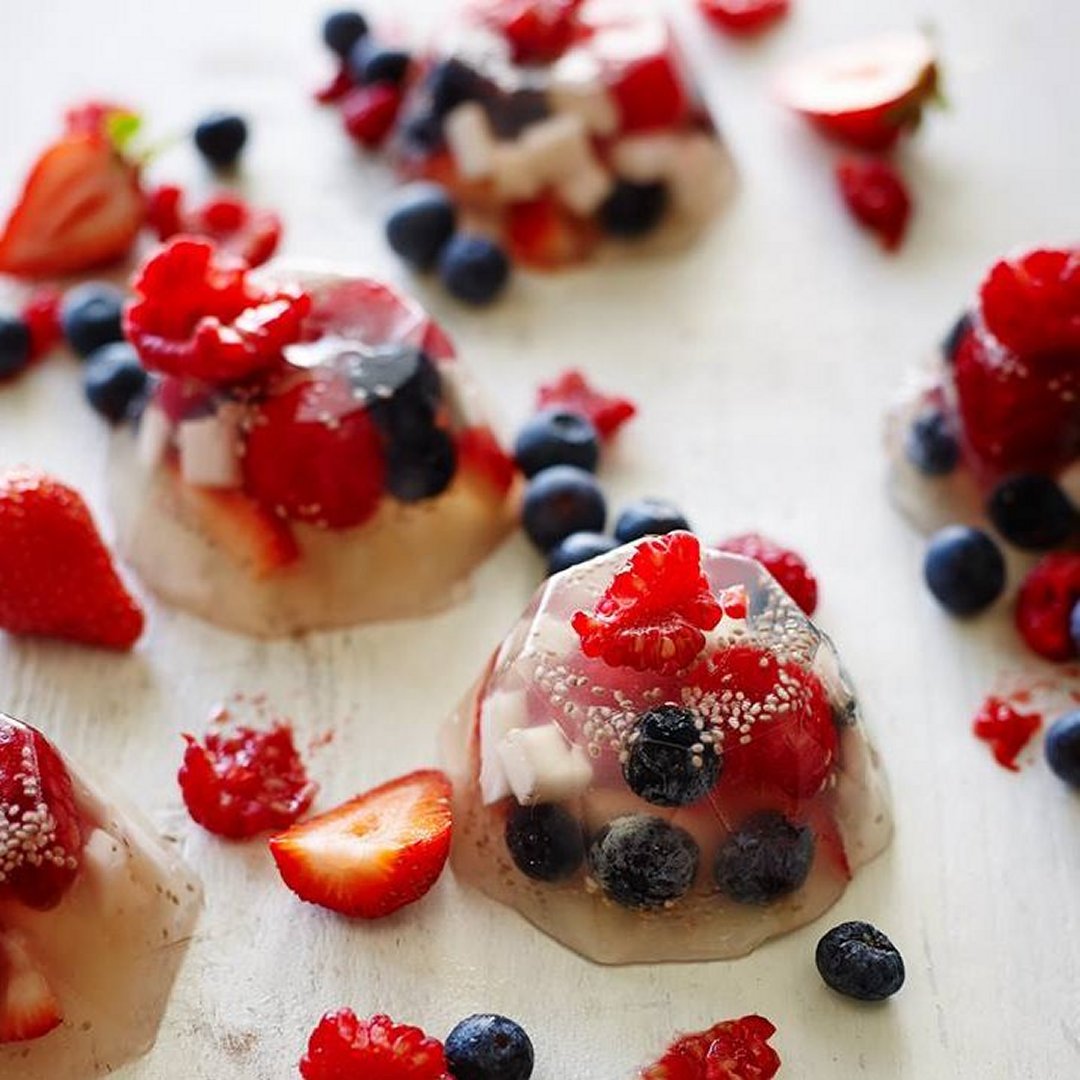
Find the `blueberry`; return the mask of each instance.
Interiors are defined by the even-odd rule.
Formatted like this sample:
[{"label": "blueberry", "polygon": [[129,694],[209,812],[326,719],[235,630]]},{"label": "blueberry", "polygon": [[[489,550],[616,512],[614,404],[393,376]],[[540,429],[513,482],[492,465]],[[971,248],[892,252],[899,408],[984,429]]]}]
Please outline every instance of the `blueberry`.
[{"label": "blueberry", "polygon": [[30,330],[26,322],[17,316],[7,315],[0,315],[0,379],[12,377],[21,371],[29,364],[32,345]]},{"label": "blueberry", "polygon": [[633,733],[623,771],[627,784],[635,794],[654,805],[669,807],[689,805],[705,796],[715,784],[721,770],[721,759],[711,745],[701,743],[701,732],[691,710],[672,704],[665,704],[649,710],[640,717]]},{"label": "blueberry", "polygon": [[1051,477],[1036,473],[1012,475],[1001,481],[990,495],[987,505],[988,516],[1004,538],[1021,549],[1036,551],[1047,550],[1063,544],[1071,535],[1077,524],[1077,514],[1069,500],[1060,487]]},{"label": "blueberry", "polygon": [[1044,748],[1047,761],[1053,772],[1061,779],[1072,787],[1080,789],[1080,709],[1076,709],[1057,718],[1047,731]]},{"label": "blueberry", "polygon": [[373,418],[390,441],[422,442],[435,426],[436,412],[441,399],[441,379],[437,367],[425,353],[413,347],[390,345],[369,350],[345,352],[337,361],[343,367],[354,392],[362,394]]},{"label": "blueberry", "polygon": [[691,887],[696,876],[700,854],[696,843],[688,832],[661,819],[652,816],[631,814],[616,818],[603,827],[591,842],[588,855],[591,872],[607,896],[623,906],[640,910],[657,909],[683,896]]},{"label": "blueberry", "polygon": [[714,877],[720,891],[737,902],[745,904],[767,904],[800,888],[806,880],[813,860],[815,845],[813,833],[808,826],[793,823],[776,811],[764,811],[751,815],[724,841],[717,854],[714,867]]},{"label": "blueberry", "polygon": [[88,357],[84,375],[84,392],[90,404],[99,414],[112,423],[117,423],[129,414],[129,409],[146,387],[148,375],[140,363],[133,347],[128,342],[114,342],[98,348]]},{"label": "blueberry", "polygon": [[879,1001],[894,995],[902,986],[905,979],[905,969],[902,956],[887,936],[870,924],[859,921],[848,921],[840,924],[831,929],[819,940],[815,955],[816,966],[822,978],[829,987],[843,995],[864,1001]]},{"label": "blueberry", "polygon": [[686,518],[679,509],[667,501],[653,498],[643,498],[627,506],[618,516],[614,530],[615,537],[621,543],[628,543],[648,535],[660,535],[679,530],[689,530],[690,526]]},{"label": "blueberry", "polygon": [[973,318],[970,312],[964,312],[959,316],[940,345],[943,357],[950,365],[954,363],[961,344],[973,325]]},{"label": "blueberry", "polygon": [[122,340],[122,309],[125,295],[117,288],[106,283],[90,282],[75,287],[68,291],[62,301],[60,313],[61,325],[65,336],[72,349],[84,358],[103,345]]},{"label": "blueberry", "polygon": [[392,495],[402,502],[410,503],[433,497],[445,491],[452,481],[456,470],[457,458],[453,437],[440,428],[432,427],[424,436],[414,439],[397,439],[390,442],[387,451],[387,488]]},{"label": "blueberry", "polygon": [[924,558],[924,578],[931,592],[940,604],[952,614],[963,616],[976,614],[990,605],[999,597],[1005,586],[1006,570],[1004,559],[996,544],[985,532],[968,526],[952,525],[941,529],[931,537]]},{"label": "blueberry", "polygon": [[585,562],[593,558],[607,553],[618,546],[614,540],[598,532],[582,531],[570,534],[552,549],[548,556],[548,573],[553,574]]},{"label": "blueberry", "polygon": [[194,133],[194,141],[197,148],[207,162],[216,169],[228,169],[234,167],[248,139],[248,125],[242,116],[225,112],[214,112],[205,117],[196,127]]},{"label": "blueberry", "polygon": [[599,460],[600,450],[598,433],[592,422],[579,413],[557,408],[548,408],[537,413],[522,427],[515,442],[514,454],[517,465],[526,477],[532,477],[544,469],[557,465],[572,465],[590,472],[595,471]]},{"label": "blueberry", "polygon": [[573,875],[582,864],[584,857],[584,843],[579,823],[569,812],[555,804],[545,803],[529,806],[516,805],[507,817],[505,839],[510,855],[518,869],[532,879],[548,882],[563,880]]},{"label": "blueberry", "polygon": [[330,14],[325,18],[322,28],[322,37],[325,44],[335,53],[344,60],[359,40],[367,35],[369,28],[366,19],[356,10],[342,10]]},{"label": "blueberry", "polygon": [[402,147],[405,152],[422,156],[434,153],[444,148],[445,141],[442,123],[432,111],[420,110],[408,117],[402,126]]},{"label": "blueberry", "polygon": [[497,1014],[482,1014],[468,1017],[455,1026],[446,1038],[444,1046],[447,1065],[455,1080],[527,1080],[532,1075],[534,1066],[534,1049],[528,1035],[516,1022]]},{"label": "blueberry", "polygon": [[603,530],[606,517],[606,505],[603,494],[596,480],[591,474],[572,466],[555,466],[539,473],[527,482],[522,507],[522,523],[526,533],[535,545],[543,552],[549,551],[573,532],[599,532]]},{"label": "blueberry", "polygon": [[433,115],[441,120],[458,106],[468,101],[474,100],[484,92],[485,80],[476,70],[457,58],[451,58],[436,65],[431,71],[427,79],[427,89]]},{"label": "blueberry", "polygon": [[510,264],[505,252],[498,244],[486,237],[459,233],[450,239],[441,252],[438,263],[439,273],[444,286],[453,297],[473,305],[482,306],[493,302],[504,290],[509,280]]},{"label": "blueberry", "polygon": [[435,183],[418,182],[404,187],[396,198],[386,222],[385,230],[388,244],[396,254],[418,270],[426,270],[435,264],[441,251],[454,234],[457,220],[457,209],[445,188]]},{"label": "blueberry", "polygon": [[384,83],[394,85],[400,85],[407,75],[411,61],[411,54],[405,50],[376,45],[368,39],[361,39],[349,53],[348,66],[355,80],[362,84]]},{"label": "blueberry", "polygon": [[667,208],[669,200],[667,187],[662,183],[638,184],[620,180],[599,209],[601,227],[609,234],[622,239],[634,239],[642,237],[654,229],[660,222]]},{"label": "blueberry", "polygon": [[941,476],[952,472],[959,462],[960,452],[959,443],[950,420],[942,409],[930,408],[915,417],[906,434],[904,449],[908,461],[919,471],[928,476]]},{"label": "blueberry", "polygon": [[1075,653],[1080,654],[1080,601],[1079,599],[1073,607],[1070,618],[1070,635],[1072,639]]},{"label": "blueberry", "polygon": [[509,92],[503,92],[493,96],[486,102],[488,119],[496,138],[500,140],[512,141],[518,138],[526,129],[550,116],[551,112],[548,95],[544,92],[534,88],[526,87]]}]

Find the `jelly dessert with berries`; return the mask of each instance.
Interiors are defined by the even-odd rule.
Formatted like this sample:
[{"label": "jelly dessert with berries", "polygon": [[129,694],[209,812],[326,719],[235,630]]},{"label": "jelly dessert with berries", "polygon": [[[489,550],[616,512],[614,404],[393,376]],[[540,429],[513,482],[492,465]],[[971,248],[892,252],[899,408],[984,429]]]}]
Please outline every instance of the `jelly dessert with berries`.
[{"label": "jelly dessert with berries", "polygon": [[693,84],[667,21],[641,3],[614,3],[609,0],[479,0],[465,5],[416,73],[391,147],[402,175],[439,181],[453,193],[464,225],[501,236],[515,262],[549,269],[585,261],[607,240],[626,246],[678,244],[692,238],[715,212],[729,184],[729,168],[712,120]]},{"label": "jelly dessert with berries", "polygon": [[136,426],[116,433],[111,460],[111,491],[120,547],[148,585],[166,599],[231,629],[266,636],[430,612],[454,599],[471,571],[506,535],[515,519],[516,472],[477,404],[477,391],[444,333],[410,300],[374,280],[317,268],[270,267],[254,272],[204,241],[180,237],[149,259],[134,282],[135,299],[125,313],[125,333],[152,377]]},{"label": "jelly dessert with berries", "polygon": [[171,988],[201,908],[201,887],[195,877],[138,813],[98,791],[39,731],[24,722],[0,714],[0,841],[5,856],[0,867],[0,1074],[35,1080],[100,1076],[147,1051],[154,1041]]},{"label": "jelly dessert with berries", "polygon": [[818,916],[842,894],[854,871],[884,848],[892,830],[884,780],[861,723],[859,706],[833,646],[759,563],[740,555],[703,548],[692,534],[682,531],[644,538],[561,572],[546,581],[444,731],[444,747],[455,789],[452,865],[459,877],[515,908],[543,930],[592,959],[607,963],[733,957]]}]

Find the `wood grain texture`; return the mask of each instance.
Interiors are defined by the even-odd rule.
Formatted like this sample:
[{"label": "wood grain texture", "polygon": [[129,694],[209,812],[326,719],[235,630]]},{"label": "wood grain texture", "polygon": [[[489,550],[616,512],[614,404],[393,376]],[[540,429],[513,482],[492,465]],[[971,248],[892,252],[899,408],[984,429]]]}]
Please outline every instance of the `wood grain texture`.
[{"label": "wood grain texture", "polygon": [[[756,1010],[776,1022],[785,1076],[808,1078],[1064,1078],[1080,1075],[1080,807],[1040,765],[1009,775],[968,734],[969,715],[999,668],[1024,666],[1002,612],[958,628],[937,611],[919,585],[920,542],[884,501],[880,418],[903,373],[945,330],[991,258],[1019,244],[1075,239],[1080,160],[1075,73],[1080,7],[1065,0],[800,0],[794,19],[769,39],[744,47],[717,40],[679,13],[738,161],[742,188],[723,222],[685,257],[648,260],[553,278],[520,277],[508,302],[488,314],[469,314],[422,285],[419,294],[446,323],[511,425],[521,419],[540,376],[573,363],[640,401],[643,412],[606,463],[605,478],[616,504],[636,494],[664,494],[683,504],[706,537],[757,527],[797,544],[823,580],[821,618],[855,677],[893,785],[898,833],[890,851],[859,876],[832,914],[875,921],[901,945],[910,970],[906,990],[885,1008],[858,1009],[827,993],[813,970],[812,948],[831,918],[730,963],[605,969],[585,962],[447,876],[424,903],[373,926],[349,925],[298,903],[278,882],[264,845],[230,846],[203,835],[182,813],[174,780],[182,729],[201,727],[212,705],[236,691],[264,692],[306,737],[331,729],[335,740],[314,759],[324,805],[435,758],[435,731],[539,580],[540,564],[517,538],[484,568],[472,600],[435,619],[266,644],[234,637],[149,601],[150,633],[128,659],[39,642],[0,641],[0,707],[37,722],[71,754],[135,798],[182,846],[205,880],[208,907],[154,1052],[122,1073],[126,1080],[277,1080],[291,1075],[310,1026],[330,1006],[386,1011],[440,1035],[470,1010],[498,1010],[521,1019],[538,1045],[537,1080],[620,1080],[661,1047],[673,1031]],[[405,280],[379,239],[379,207],[390,185],[380,165],[359,156],[305,93],[319,76],[318,0],[144,0],[5,0],[0,6],[0,83],[6,100],[0,190],[8,193],[65,103],[92,92],[139,104],[159,132],[179,131],[210,106],[236,107],[255,118],[244,181],[254,197],[285,211],[288,253],[341,259]],[[920,204],[906,250],[889,259],[848,223],[831,185],[832,152],[768,100],[769,72],[811,47],[932,19],[946,56],[950,108],[901,157]],[[102,517],[105,431],[81,401],[75,362],[58,358],[0,394],[0,463],[29,462],[52,469],[84,490]],[[182,143],[162,156],[152,175],[208,184],[191,150]],[[423,26],[444,6],[435,0],[392,5]]]}]

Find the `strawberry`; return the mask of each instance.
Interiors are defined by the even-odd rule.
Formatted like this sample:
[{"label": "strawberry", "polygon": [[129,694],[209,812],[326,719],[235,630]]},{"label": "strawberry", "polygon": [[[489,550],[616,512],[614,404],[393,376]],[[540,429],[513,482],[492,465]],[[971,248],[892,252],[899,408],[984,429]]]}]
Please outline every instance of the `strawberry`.
[{"label": "strawberry", "polygon": [[313,91],[313,97],[321,104],[332,104],[342,99],[356,85],[347,63],[342,62],[333,75],[328,78]]},{"label": "strawberry", "polygon": [[457,437],[457,447],[459,468],[464,471],[470,471],[488,481],[497,494],[505,495],[512,487],[516,473],[516,467],[513,460],[501,447],[491,430],[486,427],[471,427],[461,431]]},{"label": "strawberry", "polygon": [[632,133],[678,127],[687,120],[690,110],[690,102],[683,79],[675,64],[674,56],[669,52],[657,53],[631,59],[620,58],[611,65],[609,90],[619,111],[621,132]]},{"label": "strawberry", "polygon": [[550,407],[558,407],[585,415],[605,440],[610,438],[637,413],[637,406],[628,399],[604,394],[590,385],[581,371],[574,369],[568,369],[550,383],[543,384],[538,388],[536,398],[536,409],[541,410]]},{"label": "strawberry", "polygon": [[444,773],[434,770],[422,770],[397,778],[275,837],[270,842],[271,851],[285,884],[303,900],[329,908],[344,915],[371,919],[382,917],[420,899],[432,888],[443,869],[449,853],[451,834],[451,785]]},{"label": "strawberry", "polygon": [[769,1080],[776,1075],[781,1063],[779,1056],[767,1043],[777,1029],[766,1019],[755,1014],[734,1020],[722,1021],[704,1031],[681,1036],[670,1046],[661,1059],[639,1073],[640,1080]]},{"label": "strawberry", "polygon": [[22,190],[0,236],[0,271],[17,275],[36,276],[75,273],[122,258],[128,253],[145,218],[137,166],[125,158],[109,130],[112,117],[131,118],[131,114],[112,107],[95,104],[69,113],[66,133],[42,153],[27,176]]},{"label": "strawberry", "polygon": [[0,627],[12,633],[50,636],[120,650],[130,649],[141,634],[145,620],[141,609],[122,583],[84,501],[76,491],[43,473],[19,468],[0,475]]},{"label": "strawberry", "polygon": [[592,222],[571,215],[549,194],[533,200],[513,203],[508,207],[505,224],[507,245],[514,261],[540,269],[554,269],[584,261],[592,252],[601,237],[599,231]]},{"label": "strawberry", "polygon": [[60,1004],[44,975],[36,966],[20,933],[0,928],[0,1044],[38,1039],[61,1024],[62,1016]]},{"label": "strawberry", "polygon": [[579,31],[578,12],[584,0],[489,0],[478,12],[484,21],[502,35],[509,45],[515,63],[528,66],[551,63],[556,60],[570,47]]},{"label": "strawberry", "polygon": [[417,1028],[394,1023],[388,1016],[380,1014],[361,1020],[348,1008],[324,1015],[310,1036],[307,1051],[299,1066],[301,1076],[306,1080],[436,1080],[450,1080],[442,1045]]},{"label": "strawberry", "polygon": [[891,251],[896,250],[902,242],[912,210],[911,198],[903,178],[894,166],[882,160],[845,159],[837,164],[835,175],[840,192],[846,206],[857,222],[878,236],[885,249]]},{"label": "strawberry", "polygon": [[715,627],[724,614],[702,569],[699,540],[688,532],[676,532],[639,541],[626,569],[618,573],[591,613],[577,611],[570,622],[580,639],[584,655],[602,659],[607,665],[670,675],[688,666],[705,647],[704,631]]},{"label": "strawberry", "polygon": [[791,0],[698,0],[699,9],[710,22],[721,30],[737,35],[757,34],[772,26],[788,14]]},{"label": "strawberry", "polygon": [[341,109],[342,121],[347,132],[359,145],[372,150],[377,149],[388,137],[396,119],[402,103],[402,92],[400,88],[391,84],[383,82],[358,87],[349,91],[342,100]]},{"label": "strawberry", "polygon": [[1015,760],[1041,726],[1042,718],[1038,713],[1022,713],[1000,698],[990,697],[982,705],[972,724],[973,735],[988,743],[998,764],[1011,771],[1020,770]]},{"label": "strawberry", "polygon": [[1016,626],[1026,644],[1038,655],[1055,662],[1063,662],[1076,657],[1076,645],[1069,626],[1072,612],[1080,600],[1080,553],[1061,552],[1043,557],[1027,574],[1018,593],[1015,611]]},{"label": "strawberry", "polygon": [[916,32],[887,36],[824,52],[792,67],[782,75],[776,91],[786,105],[805,116],[819,132],[833,140],[871,153],[890,149],[903,133],[912,131],[919,125],[925,105],[939,96],[937,58],[927,37]]},{"label": "strawberry", "polygon": [[745,556],[761,563],[807,616],[813,616],[818,600],[818,586],[817,581],[804,559],[796,552],[782,546],[758,533],[746,533],[729,538],[715,545],[719,550]]}]

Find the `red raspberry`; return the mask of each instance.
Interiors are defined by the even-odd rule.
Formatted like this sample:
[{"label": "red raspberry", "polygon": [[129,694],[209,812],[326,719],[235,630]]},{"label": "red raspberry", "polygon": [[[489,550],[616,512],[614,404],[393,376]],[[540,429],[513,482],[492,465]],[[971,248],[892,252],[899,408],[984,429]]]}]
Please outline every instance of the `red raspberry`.
[{"label": "red raspberry", "polygon": [[573,614],[572,625],[580,638],[584,655],[601,659],[610,666],[669,674],[685,669],[698,655],[705,645],[704,631],[715,627],[724,614],[702,569],[699,540],[689,533],[677,532],[640,541],[627,569],[617,574],[591,615],[581,610]]},{"label": "red raspberry", "polygon": [[342,118],[346,131],[356,142],[369,149],[377,149],[390,133],[402,103],[402,92],[398,87],[385,83],[376,83],[351,90],[342,100]]},{"label": "red raspberry", "polygon": [[973,734],[990,745],[995,759],[1002,766],[1012,771],[1019,771],[1016,759],[1042,724],[1042,716],[1032,713],[1021,713],[1006,702],[996,697],[990,697],[982,705],[973,722]]},{"label": "red raspberry", "polygon": [[699,9],[714,25],[723,30],[738,35],[759,33],[773,25],[788,13],[790,6],[790,0],[698,0]]},{"label": "red raspberry", "polygon": [[31,361],[42,359],[61,340],[62,336],[59,314],[62,297],[61,291],[53,287],[43,286],[35,290],[24,305],[21,314],[29,329],[31,344]]},{"label": "red raspberry", "polygon": [[671,1045],[661,1059],[640,1072],[640,1080],[771,1080],[779,1070],[781,1061],[777,1053],[767,1043],[775,1031],[775,1026],[762,1016],[749,1015],[736,1020],[722,1021],[704,1031],[682,1036]]},{"label": "red raspberry", "polygon": [[395,1024],[387,1015],[378,1014],[362,1021],[349,1008],[325,1014],[310,1036],[307,1051],[298,1066],[303,1080],[436,1080],[450,1080],[442,1045],[416,1027]]},{"label": "red raspberry", "polygon": [[1051,661],[1063,662],[1076,657],[1076,646],[1070,631],[1070,619],[1073,609],[1080,600],[1080,553],[1056,553],[1044,557],[1029,571],[1019,591],[1015,611],[1015,623],[1026,644],[1037,654]]},{"label": "red raspberry", "polygon": [[269,289],[257,286],[247,278],[247,268],[241,261],[218,257],[211,243],[180,236],[170,241],[146,262],[134,279],[135,301],[125,310],[124,330],[146,369],[217,384],[244,380],[280,363],[283,348],[301,337],[303,321],[312,304],[308,295],[289,285]]},{"label": "red raspberry", "polygon": [[542,384],[537,391],[536,406],[538,410],[550,407],[558,407],[583,414],[593,423],[602,438],[607,439],[613,436],[623,424],[636,415],[637,407],[629,399],[603,394],[588,383],[583,373],[575,369],[569,369],[550,383]]},{"label": "red raspberry", "polygon": [[818,603],[818,586],[817,581],[804,559],[795,551],[783,547],[758,533],[748,533],[729,538],[716,545],[719,550],[741,555],[755,560],[762,564],[807,616],[813,615]]},{"label": "red raspberry", "polygon": [[245,488],[260,504],[286,518],[337,530],[360,525],[376,512],[384,490],[385,464],[381,434],[367,410],[358,404],[343,379],[333,376],[302,381],[284,392],[275,394],[259,406],[247,436],[243,465]]},{"label": "red raspberry", "polygon": [[881,160],[846,159],[836,166],[836,178],[845,203],[854,218],[866,228],[877,234],[886,250],[896,250],[901,244],[911,212],[911,199],[905,183],[894,167]]},{"label": "red raspberry", "polygon": [[480,14],[484,21],[502,35],[510,45],[515,63],[526,65],[547,64],[559,58],[573,42],[579,28],[578,12],[584,0],[496,0],[482,9]]}]

